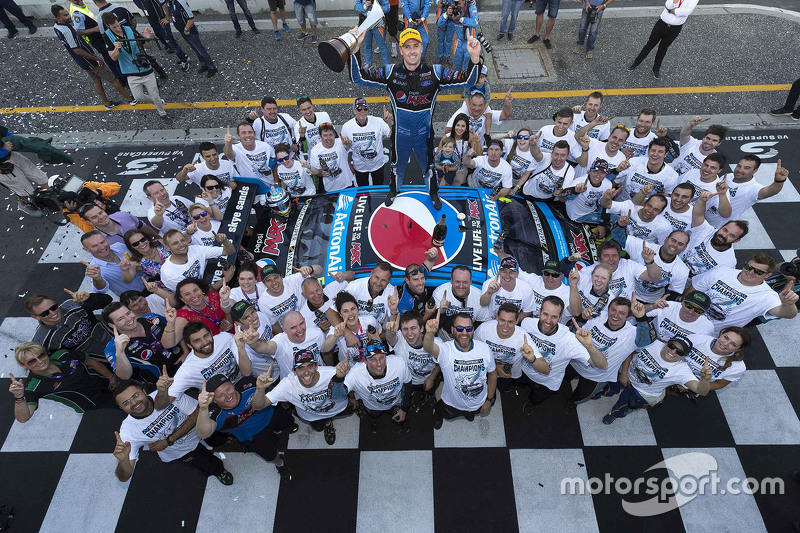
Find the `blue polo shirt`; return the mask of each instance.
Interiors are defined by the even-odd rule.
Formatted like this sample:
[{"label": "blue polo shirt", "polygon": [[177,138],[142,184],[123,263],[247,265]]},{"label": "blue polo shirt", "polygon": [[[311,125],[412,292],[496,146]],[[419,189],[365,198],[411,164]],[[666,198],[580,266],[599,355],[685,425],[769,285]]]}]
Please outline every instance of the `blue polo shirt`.
[{"label": "blue polo shirt", "polygon": [[[144,284],[139,276],[135,276],[133,280],[129,283],[125,283],[122,278],[122,274],[118,262],[107,262],[97,258],[93,258],[90,264],[99,266],[102,278],[107,284],[104,289],[99,290],[93,286],[93,291],[103,293],[110,291],[118,295],[126,291],[131,290],[141,292],[145,290]],[[127,247],[121,243],[116,243],[109,246],[120,260],[124,257],[124,253],[128,252]]]}]

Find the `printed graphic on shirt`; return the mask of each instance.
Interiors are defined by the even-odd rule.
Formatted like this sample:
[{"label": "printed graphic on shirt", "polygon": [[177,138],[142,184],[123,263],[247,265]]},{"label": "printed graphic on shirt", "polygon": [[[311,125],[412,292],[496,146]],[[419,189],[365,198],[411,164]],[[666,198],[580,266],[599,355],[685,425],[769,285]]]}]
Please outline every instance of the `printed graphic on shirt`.
[{"label": "printed graphic on shirt", "polygon": [[464,399],[474,398],[480,396],[484,389],[484,382],[479,380],[485,371],[485,364],[483,359],[477,359],[467,360],[455,359],[453,363],[453,370],[455,378],[454,385],[458,394]]},{"label": "printed graphic on shirt", "polygon": [[633,358],[631,368],[632,374],[639,383],[650,385],[663,379],[667,372],[667,370],[659,364],[656,358],[645,349],[641,349],[636,357]]},{"label": "printed graphic on shirt", "polygon": [[711,306],[707,312],[708,319],[722,321],[736,306],[740,305],[747,299],[748,295],[733,288],[722,280],[718,280],[711,288],[709,292],[713,292],[726,299],[722,301],[718,298],[713,298]]},{"label": "printed graphic on shirt", "polygon": [[395,403],[397,397],[401,391],[401,384],[400,379],[397,377],[388,382],[381,384],[369,384],[367,388],[373,400],[380,404],[389,406]]}]

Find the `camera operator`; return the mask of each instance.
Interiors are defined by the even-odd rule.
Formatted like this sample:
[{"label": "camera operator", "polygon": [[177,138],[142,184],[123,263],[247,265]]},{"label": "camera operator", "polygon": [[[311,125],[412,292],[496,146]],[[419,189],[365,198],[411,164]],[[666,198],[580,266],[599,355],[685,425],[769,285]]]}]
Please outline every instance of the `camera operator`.
[{"label": "camera operator", "polygon": [[[591,59],[593,55],[594,44],[598,35],[601,20],[606,9],[615,0],[584,0],[584,5],[582,11],[578,35],[577,44],[573,51],[576,55],[582,53],[584,46],[584,42],[586,39],[586,58]],[[588,41],[587,39],[587,32],[588,30]]]},{"label": "camera operator", "polygon": [[[172,119],[166,112],[164,108],[164,101],[160,96],[156,79],[151,63],[147,56],[140,48],[131,28],[120,24],[116,16],[111,11],[103,14],[102,19],[106,29],[104,34],[107,45],[112,48],[109,52],[110,57],[118,62],[122,72],[125,76],[131,93],[136,101],[149,101],[154,104],[163,122],[168,125],[172,124]],[[152,33],[150,29],[146,29],[142,34],[145,39],[152,39]],[[142,47],[147,49],[151,46],[150,42],[143,42]]]},{"label": "camera operator", "polygon": [[421,40],[423,46],[421,58],[425,61],[426,54],[429,43],[429,38],[427,30],[427,19],[430,7],[430,0],[401,0],[401,5],[403,12],[406,29],[413,28],[419,32]]},{"label": "camera operator", "polygon": [[[43,216],[41,212],[31,206],[29,199],[34,190],[33,185],[47,186],[47,175],[32,162],[24,156],[13,151],[13,146],[10,141],[6,141],[0,147],[0,184],[12,191],[18,197],[18,209],[30,216],[37,217]],[[10,131],[4,136],[11,136]]]}]

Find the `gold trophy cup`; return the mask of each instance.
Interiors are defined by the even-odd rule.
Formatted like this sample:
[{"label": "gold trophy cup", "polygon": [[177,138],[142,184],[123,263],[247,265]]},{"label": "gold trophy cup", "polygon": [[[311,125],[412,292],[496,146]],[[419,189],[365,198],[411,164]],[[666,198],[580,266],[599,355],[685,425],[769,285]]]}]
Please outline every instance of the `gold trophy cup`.
[{"label": "gold trophy cup", "polygon": [[[353,33],[347,32],[339,37],[323,42],[318,45],[318,52],[324,64],[331,70],[335,72],[342,72],[357,42],[357,37]],[[358,28],[359,35],[366,32],[378,23],[385,16],[378,2],[374,2],[372,7],[363,23]]]}]

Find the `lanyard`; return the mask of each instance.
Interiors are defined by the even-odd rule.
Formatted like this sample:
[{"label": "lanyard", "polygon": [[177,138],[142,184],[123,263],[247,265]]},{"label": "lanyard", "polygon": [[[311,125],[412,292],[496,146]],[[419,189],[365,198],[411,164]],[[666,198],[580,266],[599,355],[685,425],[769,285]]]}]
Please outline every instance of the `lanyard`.
[{"label": "lanyard", "polygon": [[206,307],[204,308],[210,308],[212,311],[212,316],[208,316],[208,315],[194,308],[188,304],[186,304],[187,307],[196,313],[208,319],[218,326],[220,325],[221,320],[217,320],[214,315],[215,315],[215,311],[208,302],[204,300]]},{"label": "lanyard", "polygon": [[257,284],[254,286],[255,290],[255,297],[252,301],[250,298],[243,290],[242,293],[245,299],[250,305],[254,305],[255,306],[259,300],[259,294]]}]

